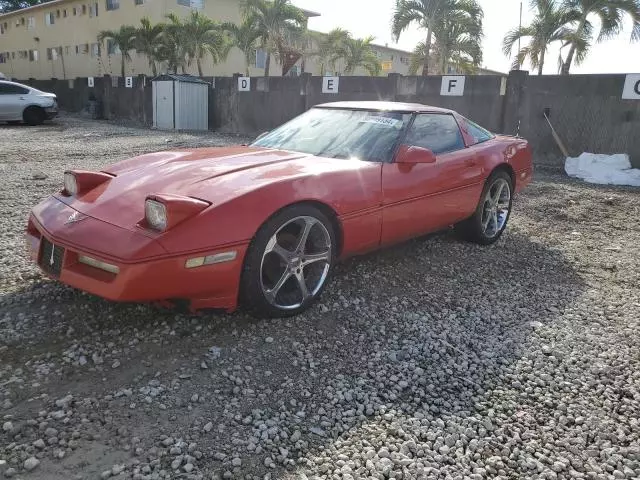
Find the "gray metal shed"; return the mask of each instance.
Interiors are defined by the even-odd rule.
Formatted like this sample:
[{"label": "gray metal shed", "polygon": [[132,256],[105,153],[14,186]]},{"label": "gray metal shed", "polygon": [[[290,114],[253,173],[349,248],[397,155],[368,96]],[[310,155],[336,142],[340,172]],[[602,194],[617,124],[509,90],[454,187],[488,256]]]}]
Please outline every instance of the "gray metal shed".
[{"label": "gray metal shed", "polygon": [[161,129],[190,130],[208,130],[208,109],[210,84],[199,78],[189,75],[164,74],[152,79],[153,123],[154,127]]}]

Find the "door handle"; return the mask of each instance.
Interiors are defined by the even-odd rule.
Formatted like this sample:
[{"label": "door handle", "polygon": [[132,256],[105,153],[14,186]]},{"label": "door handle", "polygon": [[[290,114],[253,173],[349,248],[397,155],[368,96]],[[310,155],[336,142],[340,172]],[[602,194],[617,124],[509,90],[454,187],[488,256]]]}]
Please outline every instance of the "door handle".
[{"label": "door handle", "polygon": [[477,161],[475,158],[465,159],[465,164],[466,166],[471,167],[476,166],[478,162]]},{"label": "door handle", "polygon": [[24,97],[19,97],[20,100],[24,100]]}]

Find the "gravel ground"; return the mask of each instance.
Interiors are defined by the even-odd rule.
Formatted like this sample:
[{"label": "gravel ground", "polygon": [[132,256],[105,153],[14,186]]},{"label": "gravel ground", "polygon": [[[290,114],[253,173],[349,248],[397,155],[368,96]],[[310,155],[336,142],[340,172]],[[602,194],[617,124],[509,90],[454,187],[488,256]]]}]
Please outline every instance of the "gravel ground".
[{"label": "gravel ground", "polygon": [[61,185],[62,171],[70,167],[93,169],[138,153],[180,145],[216,145],[243,140],[230,136],[171,134],[65,117],[43,127],[0,127],[0,167],[4,184],[0,194],[0,452],[0,476],[30,479],[182,478],[311,479],[485,479],[640,478],[640,267],[640,197],[637,190],[584,185],[551,171],[538,171],[536,181],[516,200],[508,231],[498,243],[488,248],[462,243],[446,232],[341,264],[321,303],[296,319],[257,321],[243,314],[188,316],[137,305],[111,303],[49,281],[23,258],[23,230],[29,208]]}]

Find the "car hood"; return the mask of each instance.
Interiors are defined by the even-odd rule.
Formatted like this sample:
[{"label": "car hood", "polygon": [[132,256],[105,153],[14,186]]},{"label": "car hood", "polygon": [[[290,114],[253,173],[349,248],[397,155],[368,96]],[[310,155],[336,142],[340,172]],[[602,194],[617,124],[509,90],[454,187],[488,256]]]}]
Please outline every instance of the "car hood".
[{"label": "car hood", "polygon": [[333,159],[292,152],[242,146],[226,148],[212,148],[158,152],[135,157],[115,164],[102,171],[116,176],[87,193],[78,197],[68,197],[57,194],[58,199],[84,214],[124,228],[133,228],[144,216],[144,203],[147,196],[153,194],[165,194],[180,195],[209,201],[214,207],[266,185],[286,181],[303,176],[317,176],[324,173],[357,169],[359,165],[368,163],[355,160]]}]

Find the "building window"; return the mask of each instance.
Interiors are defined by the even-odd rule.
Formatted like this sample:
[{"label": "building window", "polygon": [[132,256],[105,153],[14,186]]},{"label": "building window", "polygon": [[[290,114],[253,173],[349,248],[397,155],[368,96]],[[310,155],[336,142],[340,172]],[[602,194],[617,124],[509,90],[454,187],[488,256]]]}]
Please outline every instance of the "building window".
[{"label": "building window", "polygon": [[13,52],[11,52],[11,58],[14,59],[15,59],[15,51]]},{"label": "building window", "polygon": [[107,54],[110,55],[119,54],[121,53],[119,47],[113,39],[107,39]]},{"label": "building window", "polygon": [[38,60],[38,51],[36,50],[29,50],[29,61],[32,62],[37,62]]},{"label": "building window", "polygon": [[54,25],[55,23],[55,18],[53,12],[49,12],[51,13],[45,13],[45,24],[48,25]]},{"label": "building window", "polygon": [[89,6],[89,16],[92,17],[97,17],[98,15],[98,4],[96,3]]},{"label": "building window", "polygon": [[[0,64],[6,63],[6,62],[8,58],[8,54],[2,53],[0,53]],[[6,58],[5,56],[6,54]]]},{"label": "building window", "polygon": [[32,17],[28,17],[27,26],[28,29],[32,29],[35,28],[35,17],[31,16]]},{"label": "building window", "polygon": [[86,5],[82,5],[82,13],[83,15],[86,14]]},{"label": "building window", "polygon": [[107,11],[116,10],[119,8],[119,0],[106,0],[106,9]]},{"label": "building window", "polygon": [[60,10],[57,10],[56,13],[56,17],[59,18],[60,18]]},{"label": "building window", "polygon": [[69,55],[70,49],[70,47],[65,45],[64,50],[65,55]]},{"label": "building window", "polygon": [[256,52],[255,62],[255,66],[256,68],[265,69],[266,67],[266,52],[262,49],[257,49]]},{"label": "building window", "polygon": [[98,57],[101,55],[100,48],[100,44],[98,43],[92,43],[91,46],[91,56],[94,57]]},{"label": "building window", "polygon": [[53,61],[57,60],[59,55],[61,52],[61,50],[59,50],[59,47],[55,47],[51,48],[47,48],[46,52],[47,56],[47,60]]},{"label": "building window", "polygon": [[77,14],[77,9],[78,8],[74,7],[73,6],[72,11],[73,16],[76,16]]},{"label": "building window", "polygon": [[67,9],[64,9],[63,12],[63,18],[66,18],[67,16]]},{"label": "building window", "polygon": [[4,34],[7,27],[6,26],[6,21],[5,24],[0,24],[0,34]]},{"label": "building window", "polygon": [[20,21],[21,25],[25,26],[23,25],[25,25],[25,21],[24,17],[21,17]]},{"label": "building window", "polygon": [[137,6],[142,5],[144,4],[144,0],[134,0],[134,4]]}]

